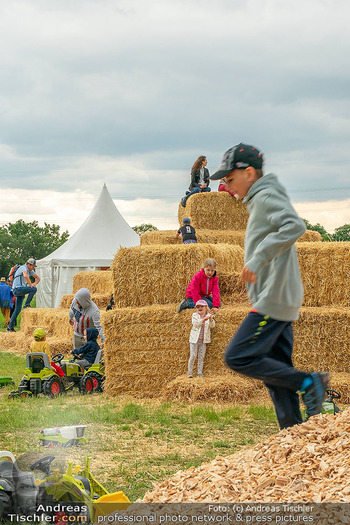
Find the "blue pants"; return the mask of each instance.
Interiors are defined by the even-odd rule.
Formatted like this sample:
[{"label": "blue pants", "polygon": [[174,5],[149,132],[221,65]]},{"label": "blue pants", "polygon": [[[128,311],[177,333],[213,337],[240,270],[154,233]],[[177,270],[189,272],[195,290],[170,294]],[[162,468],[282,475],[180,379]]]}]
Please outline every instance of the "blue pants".
[{"label": "blue pants", "polygon": [[233,370],[244,375],[263,381],[269,392],[274,405],[280,428],[286,428],[302,422],[299,403],[299,397],[297,392],[300,388],[303,381],[308,374],[294,368],[292,362],[293,338],[292,322],[278,321],[255,312],[250,312],[238,329],[235,335],[227,347],[225,355],[226,364]]},{"label": "blue pants", "polygon": [[8,326],[8,328],[13,328],[16,324],[17,318],[21,310],[25,295],[29,294],[26,300],[25,306],[29,306],[33,298],[37,291],[37,287],[21,286],[22,287],[17,287],[13,289],[13,293],[16,297],[16,303],[15,308]]},{"label": "blue pants", "polygon": [[[208,305],[210,309],[213,307],[213,301],[212,296],[208,296],[210,297],[201,297]],[[189,308],[195,308],[195,303],[193,299],[188,297],[186,297],[187,302],[188,300]]]},{"label": "blue pants", "polygon": [[207,188],[202,189],[198,187],[196,187],[186,195],[183,199],[184,200],[184,204],[186,204],[187,199],[192,195],[193,195],[200,192],[210,192],[211,190],[211,188],[209,187],[205,187]]}]

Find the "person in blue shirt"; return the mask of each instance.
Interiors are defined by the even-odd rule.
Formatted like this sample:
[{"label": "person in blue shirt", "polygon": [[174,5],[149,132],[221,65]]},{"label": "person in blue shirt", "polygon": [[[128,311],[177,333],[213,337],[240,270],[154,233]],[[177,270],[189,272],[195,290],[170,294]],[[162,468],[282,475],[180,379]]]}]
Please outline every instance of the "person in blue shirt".
[{"label": "person in blue shirt", "polygon": [[[14,326],[16,325],[17,317],[21,311],[23,302],[26,294],[27,297],[24,308],[28,308],[33,298],[37,291],[36,285],[40,282],[40,277],[35,273],[36,262],[34,258],[29,258],[26,263],[18,268],[13,279],[13,288],[12,290],[13,294],[16,298],[16,305],[7,329],[8,332],[15,332]],[[35,279],[33,283],[30,278],[32,275]]]},{"label": "person in blue shirt", "polygon": [[13,296],[11,287],[6,283],[5,277],[1,277],[0,284],[0,308],[2,313],[4,317],[4,327],[8,327],[7,326],[10,320],[10,312],[12,305],[12,300]]}]

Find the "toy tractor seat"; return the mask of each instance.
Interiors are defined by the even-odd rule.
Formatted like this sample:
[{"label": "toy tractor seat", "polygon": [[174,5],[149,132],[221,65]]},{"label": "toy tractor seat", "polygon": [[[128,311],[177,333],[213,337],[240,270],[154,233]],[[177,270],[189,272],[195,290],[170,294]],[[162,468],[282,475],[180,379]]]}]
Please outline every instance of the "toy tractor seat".
[{"label": "toy tractor seat", "polygon": [[101,348],[97,353],[95,360],[93,364],[99,364],[103,362],[103,351]]},{"label": "toy tractor seat", "polygon": [[28,353],[26,357],[26,367],[32,369],[33,374],[34,373],[40,373],[43,368],[46,368],[51,369],[51,366],[50,361],[46,353],[34,352],[32,353]]}]

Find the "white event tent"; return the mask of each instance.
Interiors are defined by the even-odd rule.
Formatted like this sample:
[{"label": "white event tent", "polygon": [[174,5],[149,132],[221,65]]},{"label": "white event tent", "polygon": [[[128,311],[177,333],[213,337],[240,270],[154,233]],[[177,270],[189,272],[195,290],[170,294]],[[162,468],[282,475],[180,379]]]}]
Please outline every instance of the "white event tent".
[{"label": "white event tent", "polygon": [[136,246],[140,244],[139,236],[127,223],[116,208],[105,184],[104,185],[99,197],[89,216],[76,233],[71,236],[62,246],[44,258],[38,261],[36,271],[41,279],[36,296],[37,300],[37,307],[47,308],[58,307],[63,295],[72,294],[73,282],[73,277],[78,271],[99,270],[110,266],[119,247],[127,247]]}]

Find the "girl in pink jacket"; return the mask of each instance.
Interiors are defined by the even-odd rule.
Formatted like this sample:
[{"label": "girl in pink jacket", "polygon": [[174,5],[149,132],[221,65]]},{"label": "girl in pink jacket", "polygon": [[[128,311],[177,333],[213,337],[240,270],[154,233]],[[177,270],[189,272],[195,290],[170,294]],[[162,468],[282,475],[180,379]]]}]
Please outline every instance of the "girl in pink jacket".
[{"label": "girl in pink jacket", "polygon": [[208,257],[204,262],[203,268],[197,273],[193,277],[186,291],[186,299],[181,301],[177,309],[178,313],[187,308],[194,308],[197,301],[203,299],[209,307],[215,313],[220,306],[220,295],[218,279],[216,272],[216,260]]}]

